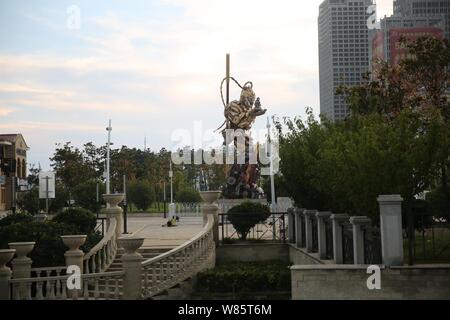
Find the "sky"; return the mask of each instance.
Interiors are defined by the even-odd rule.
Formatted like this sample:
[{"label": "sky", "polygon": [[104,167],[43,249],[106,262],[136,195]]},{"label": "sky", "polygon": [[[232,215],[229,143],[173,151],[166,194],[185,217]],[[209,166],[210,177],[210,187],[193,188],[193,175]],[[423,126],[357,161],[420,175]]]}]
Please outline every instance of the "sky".
[{"label": "sky", "polygon": [[[0,0],[0,133],[22,133],[29,146],[28,163],[41,164],[43,169],[49,169],[49,158],[53,153],[56,143],[72,142],[76,147],[90,141],[98,145],[106,144],[108,119],[112,120],[112,140],[116,148],[124,145],[143,149],[146,136],[147,146],[153,150],[173,148],[172,135],[175,130],[194,130],[195,124],[201,122],[203,129],[216,129],[223,121],[223,107],[220,96],[220,83],[225,75],[225,54],[231,53],[231,75],[241,82],[253,81],[255,91],[268,115],[282,117],[304,116],[306,107],[311,107],[319,115],[318,39],[317,32],[318,7],[323,0],[280,0],[276,1],[256,0],[101,0],[91,1],[39,0]],[[392,13],[392,0],[377,0],[379,17]],[[267,119],[258,117],[253,130],[264,130]],[[231,86],[231,100],[238,99],[240,92],[236,86]]]}]

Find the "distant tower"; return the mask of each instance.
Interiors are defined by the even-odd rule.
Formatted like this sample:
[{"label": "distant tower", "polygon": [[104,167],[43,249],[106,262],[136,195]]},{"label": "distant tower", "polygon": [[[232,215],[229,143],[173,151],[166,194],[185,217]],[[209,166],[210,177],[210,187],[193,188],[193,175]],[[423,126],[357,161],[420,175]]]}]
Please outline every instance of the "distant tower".
[{"label": "distant tower", "polygon": [[330,120],[333,121],[345,119],[348,114],[348,106],[343,95],[336,95],[336,89],[341,85],[357,85],[361,84],[363,75],[369,71],[369,30],[367,26],[367,22],[370,16],[367,12],[369,7],[374,4],[372,0],[324,0],[320,6],[318,22],[319,26],[319,63],[320,85],[320,112]]}]

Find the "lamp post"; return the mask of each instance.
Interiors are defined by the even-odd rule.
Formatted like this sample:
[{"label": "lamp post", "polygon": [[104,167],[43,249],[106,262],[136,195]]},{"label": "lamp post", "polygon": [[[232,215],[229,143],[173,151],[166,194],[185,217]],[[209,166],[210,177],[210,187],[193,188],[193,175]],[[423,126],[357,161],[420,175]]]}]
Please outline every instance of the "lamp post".
[{"label": "lamp post", "polygon": [[128,234],[127,229],[127,189],[126,180],[126,176],[124,173],[123,178],[123,188],[124,198],[123,202],[124,210],[124,229],[123,233],[126,234]]},{"label": "lamp post", "polygon": [[172,162],[170,159],[169,179],[170,177],[170,195],[169,214],[169,219],[171,219],[174,217],[175,213],[175,205],[173,202],[173,175],[172,166]]},{"label": "lamp post", "polygon": [[167,182],[163,181],[163,187],[164,191],[163,189],[164,203],[164,218],[167,218],[166,203],[167,203],[166,192],[166,183]]},{"label": "lamp post", "polygon": [[[270,169],[269,174],[270,172],[271,192],[271,208],[272,214],[275,214],[276,208],[275,186],[274,183],[273,163],[272,144],[271,146],[270,131],[271,126],[270,124],[269,117],[267,117],[267,131],[268,155],[270,158]],[[273,215],[273,229],[272,231],[273,233],[273,238],[275,241],[276,237],[275,232],[276,232],[275,221],[275,216]]]},{"label": "lamp post", "polygon": [[109,125],[106,129],[108,132],[107,152],[106,172],[106,194],[110,194],[110,154],[111,134],[112,129],[111,124],[111,120],[109,120]]}]

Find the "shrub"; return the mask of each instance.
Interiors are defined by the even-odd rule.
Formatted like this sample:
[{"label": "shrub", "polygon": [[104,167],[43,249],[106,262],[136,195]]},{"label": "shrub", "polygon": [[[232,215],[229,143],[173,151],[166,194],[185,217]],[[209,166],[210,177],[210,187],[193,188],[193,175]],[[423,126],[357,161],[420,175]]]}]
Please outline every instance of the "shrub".
[{"label": "shrub", "polygon": [[64,254],[68,249],[63,243],[61,239],[61,235],[70,235],[77,234],[77,230],[73,225],[69,225],[53,222],[23,222],[0,227],[0,248],[8,248],[8,243],[13,242],[27,242],[31,241],[36,242],[34,250],[28,255],[33,261],[33,267],[38,267],[59,266],[65,264]]},{"label": "shrub", "polygon": [[247,234],[256,224],[264,222],[270,215],[270,211],[268,206],[257,203],[251,202],[245,202],[241,204],[236,206],[235,206],[228,211],[227,215],[228,219],[232,224],[239,236],[241,240],[246,240]]},{"label": "shrub", "polygon": [[198,203],[202,201],[201,198],[200,193],[196,190],[188,188],[181,190],[176,193],[175,198],[176,201],[182,203]]},{"label": "shrub", "polygon": [[290,271],[287,263],[280,261],[265,261],[263,262],[233,262],[220,265],[214,269],[203,272],[198,275],[197,281],[195,289],[197,292],[220,293],[234,293],[240,298],[251,292],[273,292],[290,291],[291,285]]},{"label": "shrub", "polygon": [[127,194],[128,201],[132,203],[140,210],[145,210],[150,207],[155,199],[154,189],[150,186],[149,182],[144,180],[145,181],[134,181],[129,184]]},{"label": "shrub", "polygon": [[0,220],[0,227],[3,227],[18,223],[29,223],[34,221],[34,219],[32,215],[28,213],[16,213],[7,216],[4,218]]},{"label": "shrub", "polygon": [[84,234],[88,235],[94,232],[96,224],[96,216],[90,211],[85,209],[79,208],[70,208],[57,214],[52,220],[53,222],[66,224],[74,227],[78,235],[79,234]]}]

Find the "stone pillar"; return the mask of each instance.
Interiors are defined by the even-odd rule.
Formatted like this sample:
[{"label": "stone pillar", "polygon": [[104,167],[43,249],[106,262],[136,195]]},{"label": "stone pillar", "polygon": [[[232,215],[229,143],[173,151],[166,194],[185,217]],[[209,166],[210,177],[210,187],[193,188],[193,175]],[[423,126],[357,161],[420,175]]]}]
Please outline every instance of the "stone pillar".
[{"label": "stone pillar", "polygon": [[[31,271],[32,261],[27,255],[34,249],[35,242],[19,242],[17,243],[10,243],[8,244],[10,248],[16,250],[16,258],[13,259],[12,263],[12,276],[14,279],[21,278],[31,278]],[[19,289],[21,297],[26,297],[28,289],[26,283],[22,283]]]},{"label": "stone pillar", "polygon": [[318,236],[318,248],[319,258],[321,259],[325,259],[327,258],[326,251],[327,253],[326,240],[326,232],[325,219],[331,218],[330,217],[332,213],[330,212],[317,212],[316,215],[317,220]]},{"label": "stone pillar", "polygon": [[9,282],[11,278],[12,272],[10,268],[6,267],[6,265],[13,257],[16,251],[13,249],[3,249],[5,250],[0,250],[0,300],[10,300],[10,287]]},{"label": "stone pillar", "polygon": [[295,219],[294,208],[289,208],[288,211],[288,239],[289,243],[295,243]]},{"label": "stone pillar", "polygon": [[305,236],[306,242],[306,251],[308,252],[312,252],[313,250],[313,236],[312,223],[312,219],[314,219],[316,214],[317,214],[317,210],[306,210],[304,211],[305,221],[305,232],[306,238]]},{"label": "stone pillar", "polygon": [[219,215],[218,217],[219,207],[217,201],[221,193],[220,191],[203,191],[205,192],[200,192],[200,194],[204,203],[202,206],[203,222],[205,226],[208,220],[208,215],[212,215],[214,219],[213,234],[216,245],[220,244],[219,243]]},{"label": "stone pillar", "polygon": [[402,204],[403,198],[399,195],[380,195],[377,200],[378,200],[380,208],[380,225],[381,235],[382,257],[382,263],[387,266],[400,266],[404,264],[403,248],[402,225]]},{"label": "stone pillar", "polygon": [[343,243],[342,234],[343,230],[342,225],[343,223],[348,222],[349,217],[348,214],[332,214],[331,217],[332,222],[333,238],[333,253],[335,264],[343,264],[344,259],[343,254]]},{"label": "stone pillar", "polygon": [[125,252],[122,257],[122,265],[124,270],[123,289],[123,300],[138,300],[142,298],[142,265],[143,257],[136,251],[144,244],[144,238],[120,238],[118,240],[119,246],[124,248]]},{"label": "stone pillar", "polygon": [[68,235],[66,236],[61,236],[63,243],[70,249],[63,255],[65,256],[66,266],[68,267],[72,265],[77,265],[83,274],[83,261],[84,255],[83,251],[78,248],[85,243],[87,236],[85,235]]},{"label": "stone pillar", "polygon": [[299,249],[300,248],[304,247],[305,244],[303,243],[302,236],[302,223],[301,216],[306,209],[302,208],[296,208],[295,211],[295,229],[296,233],[295,237],[296,241],[296,245]]},{"label": "stone pillar", "polygon": [[365,264],[364,240],[364,227],[370,226],[372,220],[365,216],[355,216],[350,218],[350,223],[352,224],[353,236],[353,244],[354,260],[354,264],[357,265]]},{"label": "stone pillar", "polygon": [[114,218],[116,219],[116,239],[121,238],[123,231],[123,209],[117,205],[124,200],[125,194],[106,194],[102,196],[107,204],[106,212],[107,220],[107,228],[109,231],[110,220]]}]

